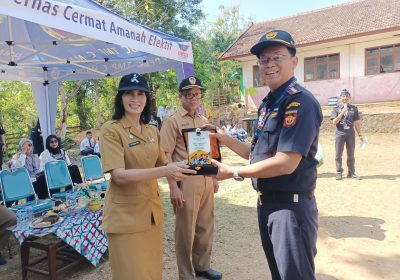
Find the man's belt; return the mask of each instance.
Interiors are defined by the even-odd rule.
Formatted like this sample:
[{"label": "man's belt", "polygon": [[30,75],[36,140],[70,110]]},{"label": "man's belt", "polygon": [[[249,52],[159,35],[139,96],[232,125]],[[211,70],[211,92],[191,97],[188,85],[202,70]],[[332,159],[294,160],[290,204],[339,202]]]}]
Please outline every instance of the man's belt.
[{"label": "man's belt", "polygon": [[297,203],[303,200],[308,199],[306,200],[312,199],[314,195],[314,191],[312,190],[313,191],[293,192],[294,193],[276,191],[266,192],[268,191],[263,192],[259,191],[258,193],[259,197],[259,202],[261,206],[264,203]]}]

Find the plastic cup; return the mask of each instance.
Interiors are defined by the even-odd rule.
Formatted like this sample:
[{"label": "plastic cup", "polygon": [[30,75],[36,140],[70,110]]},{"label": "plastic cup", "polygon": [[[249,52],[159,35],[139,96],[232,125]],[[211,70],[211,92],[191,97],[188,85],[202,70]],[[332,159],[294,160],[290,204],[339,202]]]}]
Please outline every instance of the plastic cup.
[{"label": "plastic cup", "polygon": [[31,222],[33,220],[34,216],[33,208],[32,206],[28,206],[27,208],[26,206],[27,217],[27,221]]},{"label": "plastic cup", "polygon": [[75,193],[74,193],[71,192],[66,194],[66,203],[68,207],[72,207],[71,208],[76,206],[76,197]]},{"label": "plastic cup", "polygon": [[25,224],[28,220],[28,213],[27,209],[23,208],[19,209],[18,209],[16,213],[17,219],[17,221],[18,225]]}]

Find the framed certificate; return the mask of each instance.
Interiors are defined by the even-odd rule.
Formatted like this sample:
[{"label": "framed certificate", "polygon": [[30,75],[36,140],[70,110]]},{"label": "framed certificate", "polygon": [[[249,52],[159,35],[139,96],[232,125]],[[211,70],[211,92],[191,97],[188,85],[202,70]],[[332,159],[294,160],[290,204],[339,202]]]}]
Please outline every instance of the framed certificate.
[{"label": "framed certificate", "polygon": [[188,163],[191,169],[197,170],[197,175],[210,175],[218,173],[218,167],[214,167],[211,163],[211,159],[221,161],[221,156],[219,144],[217,138],[213,135],[210,134],[210,132],[216,132],[216,129],[209,129],[192,128],[188,129],[183,129],[182,133],[188,154]]}]

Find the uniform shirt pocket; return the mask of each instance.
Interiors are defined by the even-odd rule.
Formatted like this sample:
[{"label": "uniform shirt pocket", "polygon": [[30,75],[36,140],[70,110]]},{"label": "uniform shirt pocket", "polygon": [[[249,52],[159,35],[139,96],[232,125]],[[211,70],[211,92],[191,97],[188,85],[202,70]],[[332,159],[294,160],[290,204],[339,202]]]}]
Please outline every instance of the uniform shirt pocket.
[{"label": "uniform shirt pocket", "polygon": [[277,144],[279,136],[279,131],[278,127],[279,121],[277,117],[269,119],[268,119],[264,127],[264,137],[266,138],[267,146],[267,152],[269,153],[273,152]]},{"label": "uniform shirt pocket", "polygon": [[136,195],[109,194],[109,198],[105,201],[109,205],[105,205],[104,218],[104,228],[107,233],[130,233],[141,232],[149,230],[151,226],[151,214],[152,216],[151,204],[149,200],[146,196],[141,194]]}]

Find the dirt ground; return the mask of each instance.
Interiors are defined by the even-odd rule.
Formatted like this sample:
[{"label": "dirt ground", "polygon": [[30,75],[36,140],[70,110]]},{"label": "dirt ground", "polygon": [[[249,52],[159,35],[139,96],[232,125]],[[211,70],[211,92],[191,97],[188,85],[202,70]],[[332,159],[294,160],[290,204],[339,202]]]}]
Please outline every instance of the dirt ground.
[{"label": "dirt ground", "polygon": [[[359,280],[375,280],[379,279],[392,280],[400,280],[400,163],[400,133],[374,134],[367,134],[369,142],[365,150],[356,149],[356,171],[363,179],[359,181],[348,179],[335,181],[334,152],[334,132],[322,132],[321,139],[325,155],[324,164],[318,169],[319,177],[316,190],[319,212],[318,253],[316,259],[316,271],[318,280]],[[212,267],[224,273],[223,279],[240,280],[271,279],[259,236],[256,217],[256,196],[248,179],[241,183],[231,180],[221,182],[220,190],[216,197],[216,217]],[[166,181],[160,180],[165,206],[165,231],[164,280],[178,280],[174,249],[174,213],[169,203]],[[61,274],[58,279],[77,279],[94,280],[111,279],[109,264],[106,258],[97,269],[86,263],[74,270]],[[14,257],[7,266],[0,267],[0,279],[20,279],[20,257],[18,253],[18,247],[15,243],[13,249]],[[223,148],[223,161],[233,165],[241,165],[247,162]],[[29,274],[29,279],[46,279],[45,277]],[[5,249],[2,254],[7,254]]]}]

